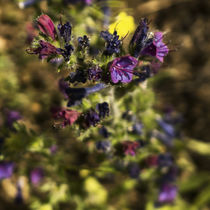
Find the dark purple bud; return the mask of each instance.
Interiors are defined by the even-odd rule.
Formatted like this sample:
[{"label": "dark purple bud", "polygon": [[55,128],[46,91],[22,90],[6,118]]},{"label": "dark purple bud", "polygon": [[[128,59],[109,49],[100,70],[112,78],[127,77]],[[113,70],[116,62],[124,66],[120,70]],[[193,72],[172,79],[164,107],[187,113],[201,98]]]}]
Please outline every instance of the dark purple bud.
[{"label": "dark purple bud", "polygon": [[60,50],[51,44],[42,40],[39,41],[40,46],[36,48],[27,49],[27,53],[32,54],[38,54],[40,59],[45,59],[51,57],[49,56],[54,56],[60,54],[61,54]]},{"label": "dark purple bud", "polygon": [[0,180],[2,179],[11,177],[14,169],[14,163],[10,162],[2,161],[0,163]]},{"label": "dark purple bud", "polygon": [[57,27],[59,31],[60,35],[64,40],[64,41],[67,45],[69,43],[71,39],[72,27],[70,23],[71,22],[66,22],[66,23],[62,25],[63,24],[58,24],[58,27]]},{"label": "dark purple bud", "polygon": [[161,32],[157,32],[154,34],[154,38],[152,43],[146,47],[145,47],[141,53],[141,54],[145,55],[149,55],[155,57],[161,62],[163,62],[164,57],[168,54],[169,50],[166,44],[164,44],[162,40],[163,38],[163,33]]},{"label": "dark purple bud", "polygon": [[133,73],[133,69],[137,66],[138,62],[138,60],[131,56],[127,55],[126,56],[120,57],[115,59],[112,63],[109,69],[111,73],[111,78],[113,83],[117,83],[120,81],[123,83],[128,83],[132,81]]},{"label": "dark purple bud", "polygon": [[158,200],[161,203],[172,203],[175,199],[177,195],[177,187],[175,185],[169,184],[165,184],[163,185],[162,185],[159,193]]},{"label": "dark purple bud", "polygon": [[174,162],[174,160],[171,154],[169,153],[163,153],[165,154],[160,154],[158,157],[158,163],[159,167],[169,167],[173,166]]},{"label": "dark purple bud", "polygon": [[105,118],[107,116],[109,116],[109,104],[106,102],[102,103],[98,103],[97,106],[97,111],[98,109],[100,119]]},{"label": "dark purple bud", "polygon": [[83,37],[79,37],[78,40],[78,44],[79,50],[84,49],[88,47],[89,47],[89,39],[85,34]]},{"label": "dark purple bud", "polygon": [[127,166],[128,172],[131,178],[136,179],[138,178],[140,173],[140,169],[138,163],[132,162],[130,164],[129,162],[128,168]]},{"label": "dark purple bud", "polygon": [[88,69],[88,79],[94,81],[99,81],[102,77],[102,69],[98,66],[94,66]]},{"label": "dark purple bud", "polygon": [[15,111],[11,110],[13,111],[8,111],[6,115],[7,119],[6,117],[6,123],[8,127],[12,128],[13,127],[13,123],[21,119],[22,117],[18,111]]},{"label": "dark purple bud", "polygon": [[37,20],[38,26],[41,32],[42,32],[46,35],[51,37],[54,41],[55,40],[56,32],[56,30],[53,22],[50,17],[44,14],[40,16],[39,17]]},{"label": "dark purple bud", "polygon": [[62,78],[63,79],[60,79],[58,84],[59,86],[59,90],[61,91],[65,98],[66,100],[68,97],[68,96],[66,92],[66,89],[69,88],[69,84]]},{"label": "dark purple bud", "polygon": [[123,41],[119,40],[119,35],[117,35],[117,31],[113,31],[115,32],[112,34],[107,31],[102,31],[101,33],[101,37],[105,40],[106,44],[106,50],[104,52],[105,55],[111,55],[115,53],[118,54],[120,53],[120,49],[122,42]]},{"label": "dark purple bud", "polygon": [[100,135],[104,137],[104,138],[108,138],[110,134],[107,129],[103,126],[103,128],[102,126],[99,130]]},{"label": "dark purple bud", "polygon": [[102,141],[100,141],[96,142],[96,147],[99,151],[100,150],[104,152],[106,152],[110,151],[111,147],[111,145],[110,141],[106,140]]},{"label": "dark purple bud", "polygon": [[44,176],[44,172],[42,168],[36,168],[32,170],[30,174],[30,179],[32,184],[37,185],[41,182]]},{"label": "dark purple bud", "polygon": [[84,121],[87,127],[94,126],[96,126],[98,122],[99,123],[100,122],[100,118],[98,114],[95,110],[92,109],[88,111],[84,116]]},{"label": "dark purple bud", "polygon": [[139,146],[139,142],[133,141],[124,141],[123,143],[122,141],[123,151],[125,155],[128,155],[135,156],[136,154],[136,152],[140,145]]}]

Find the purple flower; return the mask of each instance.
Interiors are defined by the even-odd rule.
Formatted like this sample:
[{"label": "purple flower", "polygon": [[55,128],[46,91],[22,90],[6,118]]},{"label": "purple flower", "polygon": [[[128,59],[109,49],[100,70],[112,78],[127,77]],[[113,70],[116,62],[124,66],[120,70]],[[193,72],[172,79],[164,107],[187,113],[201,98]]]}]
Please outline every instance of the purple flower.
[{"label": "purple flower", "polygon": [[133,57],[129,55],[125,55],[127,56],[120,57],[115,59],[112,63],[109,70],[110,70],[111,74],[111,78],[113,83],[117,83],[120,81],[123,83],[127,83],[131,82],[133,75],[133,70],[136,66],[138,62],[138,60]]},{"label": "purple flower", "polygon": [[88,47],[89,47],[89,39],[85,34],[83,37],[79,37],[78,40],[78,44],[79,50],[84,49]]},{"label": "purple flower", "polygon": [[122,141],[123,151],[125,155],[128,155],[134,156],[136,155],[136,151],[139,147],[140,146],[139,142],[133,141],[124,141],[123,143]]},{"label": "purple flower", "polygon": [[18,111],[15,111],[11,110],[13,111],[8,111],[7,113],[7,117],[6,122],[8,126],[8,127],[12,128],[14,122],[15,122],[21,119],[22,117]]},{"label": "purple flower", "polygon": [[11,177],[13,172],[14,167],[14,163],[10,162],[3,161],[1,162],[0,163],[0,180],[2,179]]},{"label": "purple flower", "polygon": [[154,35],[154,37],[153,41],[150,45],[146,45],[148,46],[144,48],[141,54],[149,55],[155,57],[161,62],[163,62],[164,57],[168,54],[169,50],[166,44],[164,44],[162,40],[163,38],[163,33],[161,32],[156,32]]},{"label": "purple flower", "polygon": [[99,66],[95,66],[88,69],[88,79],[93,81],[97,81],[101,79],[102,75],[102,70]]},{"label": "purple flower", "polygon": [[39,17],[37,20],[38,26],[41,32],[42,32],[48,36],[49,36],[54,40],[55,40],[56,32],[56,30],[53,22],[50,17],[44,14],[40,16]]},{"label": "purple flower", "polygon": [[51,44],[42,40],[40,40],[39,43],[40,46],[36,48],[27,49],[27,53],[32,54],[38,54],[40,59],[45,59],[55,55],[61,54],[61,51],[57,48]]},{"label": "purple flower", "polygon": [[99,150],[103,150],[101,151],[106,152],[110,151],[111,146],[110,141],[106,140],[102,141],[100,141],[96,142],[96,148]]},{"label": "purple flower", "polygon": [[163,130],[165,133],[171,137],[175,137],[176,135],[175,129],[174,126],[168,123],[161,119],[160,119],[156,121],[159,123],[158,124]]},{"label": "purple flower", "polygon": [[44,172],[42,168],[36,168],[32,170],[30,174],[30,179],[32,183],[32,184],[37,185],[40,183],[44,176]]},{"label": "purple flower", "polygon": [[175,200],[177,193],[177,187],[175,185],[169,184],[163,184],[161,188],[159,193],[158,200],[161,203],[171,203]]},{"label": "purple flower", "polygon": [[109,104],[106,102],[102,103],[98,103],[97,106],[97,111],[98,109],[100,120],[102,118],[106,118],[104,117],[109,116]]}]

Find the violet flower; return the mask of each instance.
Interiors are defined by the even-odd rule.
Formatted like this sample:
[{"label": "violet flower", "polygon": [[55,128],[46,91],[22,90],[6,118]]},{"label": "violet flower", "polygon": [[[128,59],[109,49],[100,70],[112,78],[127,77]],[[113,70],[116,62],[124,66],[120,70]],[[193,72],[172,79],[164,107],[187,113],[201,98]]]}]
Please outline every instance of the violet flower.
[{"label": "violet flower", "polygon": [[7,126],[11,128],[13,127],[13,123],[21,119],[22,117],[18,111],[11,110],[13,111],[8,111],[7,114],[6,118],[7,116],[6,122]]},{"label": "violet flower", "polygon": [[161,32],[157,32],[154,34],[154,38],[152,43],[145,48],[144,47],[143,51],[140,53],[144,55],[149,55],[155,57],[161,62],[163,62],[165,56],[168,54],[169,50],[166,44],[164,44],[162,40],[163,40],[163,33]]},{"label": "violet flower", "polygon": [[11,177],[14,169],[14,163],[10,162],[2,161],[0,163],[0,180],[2,179]]},{"label": "violet flower", "polygon": [[94,81],[99,81],[102,77],[102,69],[98,66],[94,66],[88,69],[88,79]]},{"label": "violet flower", "polygon": [[44,176],[44,172],[42,168],[36,168],[32,170],[30,174],[30,179],[32,184],[37,185],[41,182]]},{"label": "violet flower", "polygon": [[123,143],[122,141],[123,151],[125,155],[128,155],[134,156],[136,155],[136,151],[139,147],[140,146],[139,142],[133,141],[124,141]]},{"label": "violet flower", "polygon": [[100,141],[96,142],[96,147],[99,151],[100,150],[104,152],[106,152],[110,151],[111,147],[111,145],[110,141],[106,140],[102,140],[104,141]]},{"label": "violet flower", "polygon": [[84,116],[84,122],[86,127],[95,126],[100,122],[100,118],[98,113],[93,109],[90,109]]},{"label": "violet flower", "polygon": [[128,83],[132,81],[133,73],[133,69],[137,66],[138,60],[133,57],[129,55],[125,55],[127,56],[120,57],[115,59],[112,63],[109,69],[111,73],[111,78],[113,83],[117,83],[120,81],[123,83]]},{"label": "violet flower", "polygon": [[175,200],[177,193],[177,187],[175,185],[169,184],[166,184],[162,185],[162,186],[159,193],[158,200],[161,203],[171,203]]},{"label": "violet flower", "polygon": [[46,35],[51,37],[54,41],[55,40],[56,32],[56,30],[53,22],[49,16],[44,14],[38,17],[40,18],[37,19],[37,23],[40,30],[42,32]]},{"label": "violet flower", "polygon": [[58,24],[57,28],[58,28],[60,35],[64,40],[67,45],[71,39],[72,27],[70,23],[71,22],[67,22],[64,24]]},{"label": "violet flower", "polygon": [[27,53],[32,54],[38,54],[40,59],[45,59],[55,55],[61,54],[61,51],[57,48],[51,44],[42,40],[40,40],[39,43],[40,46],[36,48],[33,48],[27,49]]}]

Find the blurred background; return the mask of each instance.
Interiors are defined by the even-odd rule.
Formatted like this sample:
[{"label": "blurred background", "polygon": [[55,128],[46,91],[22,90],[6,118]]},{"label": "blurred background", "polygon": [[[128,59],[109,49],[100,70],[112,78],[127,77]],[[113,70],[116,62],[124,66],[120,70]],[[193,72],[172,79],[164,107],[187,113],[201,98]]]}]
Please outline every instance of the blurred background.
[{"label": "blurred background", "polygon": [[[151,29],[158,30],[166,32],[166,41],[172,52],[166,58],[162,69],[152,81],[152,86],[156,96],[154,106],[155,110],[163,112],[166,107],[170,107],[182,115],[181,134],[187,139],[175,151],[176,158],[182,169],[180,173],[179,185],[180,191],[178,204],[174,206],[167,206],[160,209],[169,209],[183,210],[187,208],[194,210],[210,210],[210,128],[210,62],[209,58],[210,52],[210,0],[123,0],[110,2],[111,12],[111,23],[122,10],[134,17],[136,25],[142,17],[146,17],[151,21],[150,25]],[[49,142],[54,143],[54,139],[67,139],[71,131],[60,133],[48,127],[51,122],[50,111],[51,105],[60,105],[63,96],[59,93],[57,84],[59,76],[54,67],[46,63],[41,62],[34,56],[28,56],[25,51],[28,47],[33,34],[30,23],[44,11],[57,18],[64,13],[64,6],[59,0],[41,1],[25,9],[20,8],[20,1],[10,0],[0,0],[0,126],[3,125],[4,114],[7,109],[18,110],[24,117],[24,122],[28,129],[32,129],[38,133],[42,133]],[[25,202],[19,205],[11,200],[16,196],[17,190],[15,184],[17,179],[1,181],[0,204],[0,210],[15,209],[34,209],[49,210],[53,209],[50,205],[38,205],[42,202],[35,199],[37,195],[44,204],[46,192],[52,192],[51,199],[58,199],[61,204],[56,204],[55,209],[109,209],[138,210],[158,208],[150,205],[148,201],[147,186],[142,184],[135,185],[131,181],[123,188],[120,183],[124,176],[119,174],[118,179],[111,183],[112,177],[106,177],[102,181],[108,190],[107,192],[100,183],[86,174],[90,173],[84,169],[78,172],[68,168],[71,178],[65,182],[76,182],[69,188],[79,196],[73,196],[66,190],[66,184],[60,187],[47,185],[41,193],[34,189],[30,190],[24,187],[23,195]],[[57,156],[55,161],[64,164],[69,161],[79,166],[84,163],[83,159],[87,159],[85,165],[95,166],[94,155],[88,156],[85,145],[74,141],[69,144],[59,142],[67,153],[71,147],[75,148],[74,154],[61,160],[62,156]],[[27,157],[19,156],[23,170],[19,174],[23,183],[27,182],[24,175],[29,173],[25,168],[24,158],[28,158],[28,162],[39,161],[39,157]],[[84,11],[77,23],[82,26],[84,17],[91,10],[89,5]],[[70,5],[68,15],[76,17],[81,8],[74,10]],[[102,206],[91,206],[91,199],[101,200]],[[84,176],[86,179],[85,186],[88,190],[84,191],[79,188]],[[82,203],[83,199],[89,192],[88,205]],[[72,196],[73,202],[66,204],[66,196]],[[106,202],[103,197],[108,197]]]}]

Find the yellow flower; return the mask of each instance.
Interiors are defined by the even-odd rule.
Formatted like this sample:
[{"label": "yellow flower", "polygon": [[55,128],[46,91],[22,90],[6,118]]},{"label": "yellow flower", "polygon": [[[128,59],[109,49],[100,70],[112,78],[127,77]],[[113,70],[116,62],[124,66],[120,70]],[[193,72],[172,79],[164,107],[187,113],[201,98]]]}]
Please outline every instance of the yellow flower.
[{"label": "yellow flower", "polygon": [[128,16],[127,14],[128,13],[122,12],[116,17],[116,21],[109,26],[109,32],[112,33],[113,33],[115,29],[117,31],[119,36],[120,36],[120,38],[124,37],[129,33],[133,32],[135,29],[135,25],[134,18],[132,16]]}]

